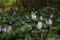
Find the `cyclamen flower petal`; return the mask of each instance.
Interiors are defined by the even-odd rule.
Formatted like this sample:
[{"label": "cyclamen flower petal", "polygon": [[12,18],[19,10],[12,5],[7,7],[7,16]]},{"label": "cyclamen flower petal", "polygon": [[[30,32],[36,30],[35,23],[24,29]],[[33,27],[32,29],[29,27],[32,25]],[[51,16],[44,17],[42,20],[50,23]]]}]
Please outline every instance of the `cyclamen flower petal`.
[{"label": "cyclamen flower petal", "polygon": [[3,32],[6,32],[6,27],[4,27],[3,30]]},{"label": "cyclamen flower petal", "polygon": [[7,28],[7,32],[10,33],[12,30],[12,26],[10,24]]},{"label": "cyclamen flower petal", "polygon": [[43,16],[40,16],[40,20],[42,21],[43,20]]},{"label": "cyclamen flower petal", "polygon": [[37,29],[41,29],[42,27],[42,22],[38,22],[37,27]]},{"label": "cyclamen flower petal", "polygon": [[31,16],[33,20],[37,18],[35,17],[37,17],[35,13],[34,14],[32,11]]},{"label": "cyclamen flower petal", "polygon": [[50,19],[48,20],[46,20],[46,24],[51,25],[52,25],[52,20]]}]

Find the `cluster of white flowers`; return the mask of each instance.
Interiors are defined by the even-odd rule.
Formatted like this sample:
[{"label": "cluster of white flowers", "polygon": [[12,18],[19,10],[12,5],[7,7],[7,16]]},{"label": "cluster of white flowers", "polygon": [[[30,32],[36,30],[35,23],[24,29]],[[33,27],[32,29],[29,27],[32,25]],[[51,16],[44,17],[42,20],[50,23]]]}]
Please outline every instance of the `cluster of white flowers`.
[{"label": "cluster of white flowers", "polygon": [[[43,25],[42,23],[43,17],[44,16],[40,16],[40,20],[42,21],[39,21],[37,25],[37,29],[41,29]],[[47,25],[52,25],[53,21],[51,19],[47,19],[46,22]],[[53,18],[54,15],[52,14],[51,13],[50,18]]]},{"label": "cluster of white flowers", "polygon": [[[6,27],[1,28],[3,27],[0,27],[0,32],[3,31],[1,32],[6,32],[10,33],[12,30],[12,26],[10,25]],[[9,24],[12,24],[11,20]]]},{"label": "cluster of white flowers", "polygon": [[42,24],[43,16],[40,16],[41,23],[40,20],[37,25],[37,29],[41,29],[43,25]]},{"label": "cluster of white flowers", "polygon": [[[37,14],[36,16],[37,11],[35,12],[31,12],[32,21],[33,20],[35,20],[37,16]],[[39,21],[37,25],[37,29],[41,29],[42,27],[42,22]],[[43,20],[43,16],[40,16],[40,20],[42,21]]]},{"label": "cluster of white flowers", "polygon": [[[37,16],[37,14],[36,16],[37,11],[35,12],[31,12],[31,16],[33,20],[35,20]],[[42,21],[43,20],[43,16],[40,16],[40,20]]]},{"label": "cluster of white flowers", "polygon": [[[42,22],[39,21],[37,25],[37,29],[41,29],[43,25]],[[47,20],[46,21],[47,26],[48,25],[52,25],[52,23],[53,23],[51,19]]]},{"label": "cluster of white flowers", "polygon": [[12,30],[12,26],[10,25],[6,28],[5,26],[4,28],[0,27],[0,32],[3,31],[1,32],[6,32],[10,33]]}]

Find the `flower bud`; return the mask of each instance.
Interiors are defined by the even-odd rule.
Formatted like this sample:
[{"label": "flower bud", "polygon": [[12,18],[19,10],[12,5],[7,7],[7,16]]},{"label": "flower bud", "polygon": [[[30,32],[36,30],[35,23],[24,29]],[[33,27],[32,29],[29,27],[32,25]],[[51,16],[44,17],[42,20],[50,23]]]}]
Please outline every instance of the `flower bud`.
[{"label": "flower bud", "polygon": [[38,28],[40,30],[42,27],[42,22],[38,22],[37,26],[37,30]]},{"label": "flower bud", "polygon": [[18,7],[15,7],[15,10],[18,11]]},{"label": "flower bud", "polygon": [[40,20],[42,21],[43,20],[43,16],[40,16]]},{"label": "flower bud", "polygon": [[9,24],[12,24],[12,22],[11,20]]},{"label": "flower bud", "polygon": [[53,18],[54,14],[50,14],[50,18]]}]

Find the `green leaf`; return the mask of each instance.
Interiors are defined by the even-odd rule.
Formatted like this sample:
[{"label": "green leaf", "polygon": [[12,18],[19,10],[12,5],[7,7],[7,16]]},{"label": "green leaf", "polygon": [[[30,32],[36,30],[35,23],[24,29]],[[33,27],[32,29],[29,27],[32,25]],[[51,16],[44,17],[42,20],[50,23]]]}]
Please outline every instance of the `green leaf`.
[{"label": "green leaf", "polygon": [[28,34],[25,35],[25,40],[32,40],[31,36]]},{"label": "green leaf", "polygon": [[29,32],[27,31],[32,30],[32,26],[28,24],[23,25],[21,28],[20,28],[22,32]]},{"label": "green leaf", "polygon": [[60,17],[59,17],[55,20],[58,22],[60,22]]}]

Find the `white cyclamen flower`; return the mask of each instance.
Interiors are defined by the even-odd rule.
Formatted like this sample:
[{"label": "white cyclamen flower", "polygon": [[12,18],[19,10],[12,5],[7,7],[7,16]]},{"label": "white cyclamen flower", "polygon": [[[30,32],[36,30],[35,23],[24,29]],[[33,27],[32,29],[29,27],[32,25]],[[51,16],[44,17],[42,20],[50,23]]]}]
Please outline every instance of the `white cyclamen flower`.
[{"label": "white cyclamen flower", "polygon": [[10,24],[7,28],[7,32],[10,33],[12,30],[12,26]]},{"label": "white cyclamen flower", "polygon": [[42,21],[43,20],[43,16],[40,16],[40,20]]},{"label": "white cyclamen flower", "polygon": [[4,27],[3,30],[3,32],[6,32],[6,27]]},{"label": "white cyclamen flower", "polygon": [[42,27],[42,22],[38,22],[37,27],[37,29],[41,29]]},{"label": "white cyclamen flower", "polygon": [[36,19],[36,14],[33,12],[32,11],[31,16],[33,20]]},{"label": "white cyclamen flower", "polygon": [[50,14],[50,18],[53,18],[54,14]]},{"label": "white cyclamen flower", "polygon": [[52,20],[50,19],[48,20],[46,20],[46,24],[51,25],[52,25]]}]

